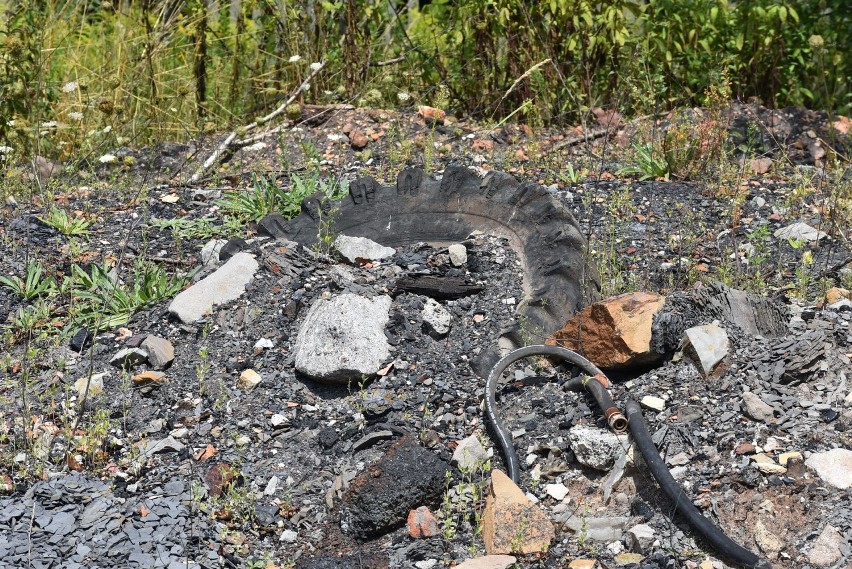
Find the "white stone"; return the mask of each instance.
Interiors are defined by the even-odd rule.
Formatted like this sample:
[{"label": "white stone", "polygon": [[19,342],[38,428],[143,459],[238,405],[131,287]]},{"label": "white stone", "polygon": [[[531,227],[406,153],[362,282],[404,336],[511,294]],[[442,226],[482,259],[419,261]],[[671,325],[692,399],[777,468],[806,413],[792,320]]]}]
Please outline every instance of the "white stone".
[{"label": "white stone", "polygon": [[480,467],[488,460],[488,453],[476,435],[470,435],[459,442],[452,456],[452,463],[456,465],[462,472],[471,472]]},{"label": "white stone", "polygon": [[274,347],[274,343],[270,339],[264,338],[260,338],[254,345],[254,349],[270,349]]},{"label": "white stone", "polygon": [[219,254],[222,248],[227,242],[227,240],[219,239],[212,239],[206,243],[200,252],[201,263],[205,266],[209,264],[217,264],[219,261]]},{"label": "white stone", "polygon": [[253,278],[259,267],[257,260],[250,254],[245,252],[239,252],[213,273],[180,293],[173,299],[168,309],[170,313],[178,317],[183,323],[192,323],[199,320],[212,311],[214,307],[238,299],[245,291],[245,287]]},{"label": "white stone", "polygon": [[840,489],[846,489],[852,486],[852,451],[846,449],[836,448],[829,451],[812,454],[805,462],[806,466],[814,470],[821,479],[830,485]]},{"label": "white stone", "polygon": [[840,547],[844,542],[844,538],[834,526],[827,525],[814,542],[808,554],[808,559],[810,563],[819,567],[829,567],[833,565],[843,556]]},{"label": "white stone", "polygon": [[104,373],[93,374],[90,379],[88,376],[84,376],[76,380],[74,384],[74,388],[81,397],[86,393],[86,386],[88,383],[88,397],[93,397],[103,392],[104,387],[103,378],[107,375],[105,371]]},{"label": "white stone", "polygon": [[462,561],[459,565],[456,565],[454,569],[507,569],[518,561],[514,556],[504,555],[488,555]]},{"label": "white stone", "polygon": [[423,309],[421,315],[426,332],[436,339],[445,337],[449,332],[452,320],[452,315],[445,307],[433,299],[429,298],[426,301]]},{"label": "white stone", "polygon": [[609,470],[614,463],[616,455],[621,447],[621,439],[608,431],[592,427],[576,426],[570,429],[568,436],[571,448],[580,464],[599,470]]},{"label": "white stone", "polygon": [[396,253],[395,249],[384,246],[367,238],[361,237],[354,237],[343,235],[339,235],[334,242],[334,246],[341,255],[352,263],[356,263],[360,260],[366,260],[373,261],[382,260],[391,257]]},{"label": "white stone", "polygon": [[753,419],[763,422],[767,424],[774,420],[774,412],[773,408],[762,400],[759,396],[752,392],[745,392],[742,396],[744,412]]},{"label": "white stone", "polygon": [[364,376],[371,376],[376,374],[389,357],[391,350],[383,330],[389,319],[391,297],[384,295],[370,299],[348,293],[333,297],[327,300],[319,299],[312,305],[299,329],[295,347],[295,366],[298,371],[319,381],[340,383],[357,382]]},{"label": "white stone", "polygon": [[448,251],[450,260],[453,266],[459,267],[463,265],[467,262],[467,251],[466,247],[462,244],[453,244],[448,247]]},{"label": "white stone", "polygon": [[567,495],[569,491],[565,485],[561,483],[554,484],[546,484],[545,489],[546,494],[558,501],[562,501]]},{"label": "white stone", "polygon": [[761,520],[757,520],[755,527],[755,540],[762,551],[768,555],[774,556],[783,549],[784,543],[779,537],[767,529]]},{"label": "white stone", "polygon": [[273,475],[270,479],[265,488],[264,493],[265,495],[270,496],[275,494],[279,481],[278,477]]},{"label": "white stone", "polygon": [[685,331],[684,345],[690,347],[692,352],[697,358],[700,370],[705,377],[709,376],[715,368],[727,356],[730,346],[727,334],[723,328],[714,324],[709,324],[690,328]]},{"label": "white stone", "polygon": [[659,412],[663,411],[666,407],[666,403],[664,399],[658,397],[650,396],[646,396],[641,399],[640,403],[644,408],[652,410]]},{"label": "white stone", "polygon": [[280,537],[280,542],[293,543],[297,540],[298,536],[297,532],[291,529],[288,529],[283,532]]},{"label": "white stone", "polygon": [[778,239],[790,239],[811,242],[817,241],[826,238],[827,234],[823,231],[819,231],[813,227],[803,222],[796,222],[786,227],[780,228],[773,233],[774,237]]}]

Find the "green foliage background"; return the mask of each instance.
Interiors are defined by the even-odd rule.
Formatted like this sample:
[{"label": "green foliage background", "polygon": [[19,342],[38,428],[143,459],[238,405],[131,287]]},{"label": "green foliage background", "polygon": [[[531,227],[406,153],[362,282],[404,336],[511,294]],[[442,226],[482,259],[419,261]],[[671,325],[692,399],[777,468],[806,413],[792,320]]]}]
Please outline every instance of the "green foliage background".
[{"label": "green foliage background", "polygon": [[613,106],[625,112],[640,114],[683,105],[701,105],[706,88],[728,82],[734,97],[756,97],[769,106],[803,105],[847,114],[852,108],[852,13],[846,0],[689,0],[543,0],[435,0],[420,7],[416,0],[134,0],[0,0],[0,145],[18,152],[65,156],[93,147],[95,139],[118,138],[108,142],[177,140],[249,121],[278,103],[309,74],[309,63],[328,60],[329,66],[311,84],[304,100],[389,106],[433,103],[480,118],[498,120],[511,114],[533,123],[574,122],[593,106]]}]

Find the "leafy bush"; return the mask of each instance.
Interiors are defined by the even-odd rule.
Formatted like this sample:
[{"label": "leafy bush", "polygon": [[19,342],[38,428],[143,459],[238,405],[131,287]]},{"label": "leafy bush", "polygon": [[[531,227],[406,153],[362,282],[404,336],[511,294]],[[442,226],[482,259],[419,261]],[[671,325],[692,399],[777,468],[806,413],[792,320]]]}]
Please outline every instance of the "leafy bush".
[{"label": "leafy bush", "polygon": [[372,105],[432,103],[481,117],[500,119],[517,114],[529,121],[574,121],[598,104],[641,112],[703,103],[704,90],[727,72],[735,97],[756,96],[775,106],[804,104],[847,113],[852,109],[852,16],[847,0],[693,0],[549,0],[541,3],[516,0],[434,0],[424,5],[367,0],[319,1],[283,4],[269,0],[211,3],[202,1],[105,3],[22,0],[0,20],[0,89],[0,143],[28,155],[33,135],[43,130],[40,152],[64,156],[127,142],[187,138],[236,122],[248,122],[279,102],[307,76],[311,62],[328,60],[327,68],[313,79],[305,97],[320,101],[354,101]]}]

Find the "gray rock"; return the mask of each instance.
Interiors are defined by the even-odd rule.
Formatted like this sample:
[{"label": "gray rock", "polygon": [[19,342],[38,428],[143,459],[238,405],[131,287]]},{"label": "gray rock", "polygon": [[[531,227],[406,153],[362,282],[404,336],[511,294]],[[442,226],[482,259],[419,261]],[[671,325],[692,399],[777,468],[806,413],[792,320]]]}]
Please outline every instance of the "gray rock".
[{"label": "gray rock", "polygon": [[627,538],[629,549],[636,553],[641,553],[645,554],[649,552],[656,538],[654,529],[650,526],[646,524],[639,524],[629,529],[627,533]]},{"label": "gray rock", "polygon": [[366,260],[381,260],[392,257],[396,252],[393,248],[387,247],[367,238],[361,237],[354,237],[343,235],[339,235],[334,242],[334,246],[341,255],[352,263],[357,263],[359,259]]},{"label": "gray rock", "polygon": [[846,449],[836,448],[829,451],[812,454],[805,462],[806,465],[815,471],[822,480],[830,485],[840,489],[846,489],[852,486],[852,451]]},{"label": "gray rock", "polygon": [[175,357],[174,346],[167,340],[156,336],[148,335],[139,347],[147,353],[147,359],[149,363],[154,369],[161,370],[170,366]]},{"label": "gray rock", "polygon": [[217,264],[219,261],[219,254],[222,248],[227,242],[227,240],[219,239],[212,239],[206,243],[200,252],[201,265],[206,266],[210,264]]},{"label": "gray rock", "polygon": [[836,528],[830,525],[826,525],[824,529],[814,542],[808,554],[808,562],[819,567],[829,567],[833,565],[842,557],[842,553],[840,549],[845,540]]},{"label": "gray rock", "polygon": [[121,350],[112,357],[110,361],[111,365],[121,368],[131,368],[146,362],[148,358],[148,354],[144,349],[136,348],[126,348]]},{"label": "gray rock", "polygon": [[819,231],[811,226],[803,222],[796,222],[786,227],[780,228],[773,233],[774,237],[778,239],[790,239],[811,242],[817,241],[826,238],[827,234],[823,231]]},{"label": "gray rock", "polygon": [[730,346],[728,336],[724,329],[714,323],[690,328],[685,331],[684,346],[697,361],[700,370],[705,377],[709,376],[715,368],[727,356]]},{"label": "gray rock", "polygon": [[298,371],[320,381],[343,383],[359,380],[363,376],[373,376],[390,355],[389,347],[384,331],[389,315],[391,300],[390,296],[379,296],[369,299],[352,294],[343,294],[328,300],[318,299],[311,307],[298,332],[295,349],[295,366]]},{"label": "gray rock", "polygon": [[459,267],[464,265],[467,261],[467,251],[466,247],[462,244],[453,244],[448,247],[448,251],[450,260],[453,266]]},{"label": "gray rock", "polygon": [[479,557],[466,560],[455,566],[455,569],[507,569],[511,566],[516,563],[516,557],[508,555],[486,555]]},{"label": "gray rock", "polygon": [[745,392],[742,396],[744,412],[750,417],[755,420],[769,424],[774,418],[774,410],[770,405],[766,403],[757,395],[751,392]]},{"label": "gray rock", "polygon": [[183,323],[192,323],[199,320],[211,312],[214,307],[238,299],[245,291],[245,287],[253,278],[259,267],[257,260],[250,254],[246,252],[239,252],[214,272],[189,288],[178,294],[172,301],[169,307],[169,312],[179,318]]},{"label": "gray rock", "polygon": [[470,472],[485,463],[489,459],[488,454],[476,435],[472,435],[460,441],[453,454],[452,459],[452,463],[458,467],[463,472]]},{"label": "gray rock", "polygon": [[598,541],[611,541],[620,540],[625,530],[630,519],[629,517],[589,517],[573,515],[569,512],[555,518],[558,521],[564,523],[566,527],[578,534],[583,535],[587,539]]},{"label": "gray rock", "polygon": [[606,471],[612,467],[621,445],[621,440],[615,435],[605,430],[591,427],[575,426],[570,429],[568,436],[571,447],[579,463],[590,468]]},{"label": "gray rock", "polygon": [[436,340],[445,337],[449,332],[452,320],[452,316],[448,310],[442,305],[433,299],[429,298],[426,302],[421,314],[425,331]]},{"label": "gray rock", "polygon": [[279,539],[279,541],[287,543],[294,543],[298,538],[297,532],[291,529],[283,531]]}]

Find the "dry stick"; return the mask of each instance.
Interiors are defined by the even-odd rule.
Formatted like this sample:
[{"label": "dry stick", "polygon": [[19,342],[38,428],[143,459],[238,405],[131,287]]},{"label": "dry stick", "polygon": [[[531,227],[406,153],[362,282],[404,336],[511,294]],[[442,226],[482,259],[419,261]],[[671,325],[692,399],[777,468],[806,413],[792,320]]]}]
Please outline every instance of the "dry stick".
[{"label": "dry stick", "polygon": [[307,89],[312,78],[318,74],[325,66],[327,62],[323,61],[311,71],[307,78],[303,81],[291,96],[275,110],[254,122],[247,125],[236,131],[231,132],[225,139],[190,178],[188,183],[191,184],[198,182],[208,169],[218,162],[238,136],[238,132],[244,133],[268,122],[284,112],[288,106],[296,100],[300,93]]}]

